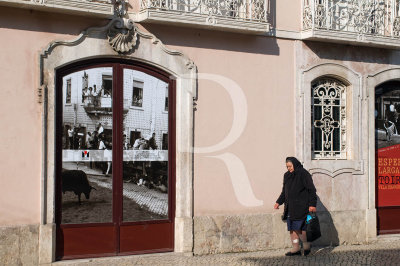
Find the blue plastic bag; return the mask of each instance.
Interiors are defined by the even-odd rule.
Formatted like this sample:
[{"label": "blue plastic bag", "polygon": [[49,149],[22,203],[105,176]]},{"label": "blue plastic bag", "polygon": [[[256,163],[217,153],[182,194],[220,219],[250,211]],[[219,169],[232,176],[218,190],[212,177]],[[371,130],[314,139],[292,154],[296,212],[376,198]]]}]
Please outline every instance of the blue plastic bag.
[{"label": "blue plastic bag", "polygon": [[[319,220],[315,213],[311,213],[307,215],[306,222],[306,229],[307,241],[311,242],[321,237],[321,234]],[[310,216],[310,220],[309,218]]]}]

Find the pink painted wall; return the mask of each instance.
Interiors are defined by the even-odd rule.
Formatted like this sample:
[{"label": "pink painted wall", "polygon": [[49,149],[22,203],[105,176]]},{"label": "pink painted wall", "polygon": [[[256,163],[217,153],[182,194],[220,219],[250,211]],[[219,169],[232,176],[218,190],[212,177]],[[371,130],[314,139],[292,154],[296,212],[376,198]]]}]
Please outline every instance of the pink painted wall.
[{"label": "pink painted wall", "polygon": [[303,0],[295,0],[297,1],[289,0],[270,0],[271,4],[271,21],[272,26],[278,30],[295,31],[301,31],[301,22],[302,12],[301,8]]},{"label": "pink painted wall", "polygon": [[0,34],[1,38],[0,61],[0,89],[3,99],[0,108],[0,116],[2,125],[0,135],[2,142],[0,149],[1,174],[0,181],[0,225],[32,224],[40,222],[40,192],[42,156],[42,117],[41,106],[38,102],[37,89],[39,85],[39,63],[38,56],[40,51],[55,39],[71,39],[83,29],[89,26],[103,24],[105,23],[98,20],[92,20],[65,15],[58,15],[27,10],[21,10],[9,8],[0,8]]},{"label": "pink painted wall", "polygon": [[[246,35],[180,28],[176,28],[177,34],[165,27],[151,25],[145,27],[161,39],[167,45],[186,54],[196,63],[199,73],[215,74],[231,79],[241,87],[247,101],[247,123],[241,136],[230,146],[220,151],[208,154],[195,154],[194,207],[195,215],[242,213],[273,212],[273,206],[281,190],[283,174],[286,170],[284,161],[286,156],[294,155],[295,123],[294,92],[295,83],[294,74],[294,42]],[[195,147],[203,147],[213,145],[223,140],[230,130],[233,119],[233,106],[228,92],[221,86],[214,82],[199,79],[197,109],[195,116]],[[254,197],[262,201],[261,205],[250,207],[242,204],[233,188],[232,175],[222,160],[208,156],[222,156],[225,152],[233,154],[243,163],[247,176],[241,175],[251,186]],[[240,171],[234,167],[232,171]]]},{"label": "pink painted wall", "polygon": [[[209,154],[195,154],[195,215],[239,213],[272,212],[272,207],[280,192],[283,174],[285,170],[284,160],[286,156],[294,154],[294,85],[294,42],[257,36],[166,26],[144,26],[170,47],[182,51],[196,63],[199,73],[215,74],[231,80],[239,85],[247,101],[247,119],[243,132],[233,144],[220,151]],[[83,29],[93,26],[104,25],[108,21],[9,8],[0,8],[0,33],[2,37],[2,47],[0,54],[1,69],[0,74],[2,92],[7,99],[0,107],[3,126],[0,135],[3,142],[0,152],[0,160],[3,165],[0,199],[0,225],[8,225],[40,223],[40,189],[42,157],[41,106],[37,101],[37,88],[39,84],[38,56],[40,51],[53,40],[73,39]],[[221,86],[211,81],[199,80],[199,90],[198,109],[195,114],[195,145],[199,147],[212,145],[224,139],[231,127],[233,119],[233,106],[228,92]],[[233,188],[232,175],[223,161],[208,156],[219,156],[225,153],[234,154],[243,165],[244,172],[238,176],[250,185],[251,195],[259,206],[247,206],[242,203]]]}]

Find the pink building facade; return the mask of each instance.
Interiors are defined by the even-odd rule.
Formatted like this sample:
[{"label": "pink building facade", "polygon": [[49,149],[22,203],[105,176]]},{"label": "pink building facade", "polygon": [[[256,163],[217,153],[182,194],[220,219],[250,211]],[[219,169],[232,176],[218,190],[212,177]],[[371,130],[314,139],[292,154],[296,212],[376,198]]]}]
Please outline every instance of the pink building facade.
[{"label": "pink building facade", "polygon": [[[0,208],[1,264],[41,265],[64,259],[158,252],[190,253],[196,255],[229,252],[244,252],[288,247],[290,243],[285,224],[281,219],[282,211],[272,208],[281,191],[286,157],[295,155],[312,174],[318,197],[317,209],[323,235],[315,245],[332,245],[370,243],[383,234],[400,232],[390,221],[400,216],[399,205],[395,199],[398,192],[396,155],[387,148],[396,149],[398,132],[388,131],[392,117],[397,117],[397,107],[400,73],[398,1],[386,1],[362,6],[349,1],[284,1],[264,0],[198,2],[194,4],[184,1],[135,1],[112,3],[108,1],[16,1],[0,0],[0,30],[2,46],[0,53],[1,90],[6,99],[0,107],[2,126],[0,136],[3,141],[0,158],[3,165]],[[64,170],[81,170],[86,172],[90,184],[96,187],[88,200],[83,195],[81,209],[98,200],[97,196],[111,184],[109,208],[110,223],[93,221],[90,225],[111,236],[95,250],[85,250],[84,243],[76,251],[71,247],[83,232],[71,228],[89,228],[82,219],[77,226],[64,227],[61,217],[68,206],[78,206],[76,202],[64,203],[65,194],[78,201],[71,191],[62,194],[61,175]],[[106,150],[112,150],[112,159],[93,160],[93,165],[81,158],[68,166],[61,158],[65,149],[79,155],[90,148],[82,146],[72,147],[62,142],[70,136],[63,126],[86,128],[79,137],[86,140],[87,132],[104,131]],[[91,106],[84,100],[84,72],[89,75],[87,87],[97,84],[105,87],[108,76],[112,78],[112,101]],[[130,199],[130,190],[167,207],[166,218],[152,215],[152,204],[142,203],[135,195]],[[133,147],[139,136],[139,131],[149,145],[154,132],[156,147],[141,155]],[[122,206],[134,206],[152,217],[124,222],[126,213]],[[135,239],[149,237],[157,242],[165,234],[168,240],[152,247]],[[100,171],[107,169],[107,162],[112,162],[112,181],[107,181]],[[152,226],[150,231],[140,231],[146,222]],[[71,89],[71,105],[68,105],[68,85]],[[167,184],[161,181],[167,175]]]}]

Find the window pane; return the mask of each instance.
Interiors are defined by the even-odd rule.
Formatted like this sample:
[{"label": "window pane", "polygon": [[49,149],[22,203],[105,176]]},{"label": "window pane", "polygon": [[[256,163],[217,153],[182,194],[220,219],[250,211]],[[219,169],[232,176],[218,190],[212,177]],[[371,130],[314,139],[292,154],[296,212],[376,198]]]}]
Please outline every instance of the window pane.
[{"label": "window pane", "polygon": [[316,128],[314,132],[315,132],[314,136],[315,138],[314,143],[315,151],[322,151],[322,133],[321,129]]},{"label": "window pane", "polygon": [[62,170],[62,224],[68,224],[112,222],[112,100],[112,67],[86,69],[82,71],[78,71],[63,77],[63,95],[69,95],[69,101],[66,101],[63,107],[63,133]]},{"label": "window pane", "polygon": [[132,94],[132,106],[142,107],[143,99],[143,88],[144,84],[142,81],[134,80],[133,79],[132,90],[131,88]]},{"label": "window pane", "polygon": [[334,121],[340,121],[340,108],[338,106],[334,106],[333,108],[332,106],[332,116]]},{"label": "window pane", "polygon": [[[124,85],[124,119],[123,170],[123,221],[132,221],[155,220],[164,219],[168,218],[168,113],[165,112],[165,104],[167,83],[143,72],[129,69],[124,69],[123,73]],[[141,108],[134,108],[134,106],[140,106]]]},{"label": "window pane", "polygon": [[165,97],[165,109],[163,110],[168,111],[168,85],[166,86]]},{"label": "window pane", "polygon": [[336,151],[340,151],[340,131],[337,127],[335,130],[334,128],[333,135],[333,150]]},{"label": "window pane", "polygon": [[65,95],[66,93],[66,98],[65,102],[67,103],[71,103],[71,79],[67,79],[69,80],[66,80],[66,90]]}]

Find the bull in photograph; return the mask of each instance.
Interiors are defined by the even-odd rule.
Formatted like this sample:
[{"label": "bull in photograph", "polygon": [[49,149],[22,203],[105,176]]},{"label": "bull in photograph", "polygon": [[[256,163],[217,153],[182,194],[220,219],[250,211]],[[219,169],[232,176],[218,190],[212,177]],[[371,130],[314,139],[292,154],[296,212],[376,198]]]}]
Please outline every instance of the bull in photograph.
[{"label": "bull in photograph", "polygon": [[65,193],[66,191],[70,191],[75,193],[78,197],[78,202],[80,206],[81,202],[81,196],[82,192],[85,195],[86,199],[90,199],[90,193],[92,189],[97,190],[89,184],[87,176],[85,172],[80,170],[64,170],[62,173],[62,192]]}]

